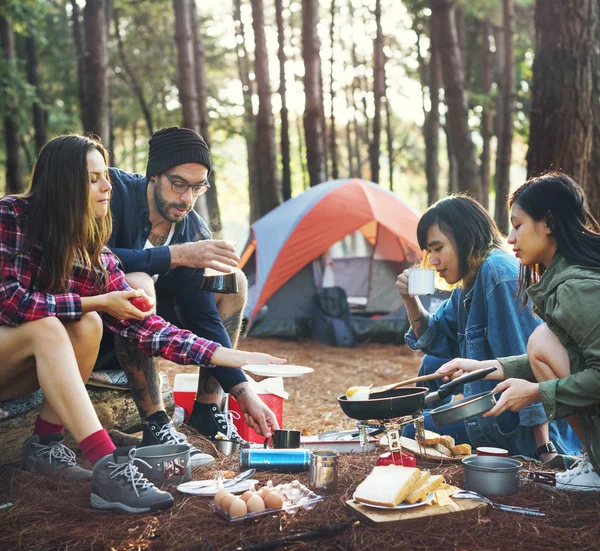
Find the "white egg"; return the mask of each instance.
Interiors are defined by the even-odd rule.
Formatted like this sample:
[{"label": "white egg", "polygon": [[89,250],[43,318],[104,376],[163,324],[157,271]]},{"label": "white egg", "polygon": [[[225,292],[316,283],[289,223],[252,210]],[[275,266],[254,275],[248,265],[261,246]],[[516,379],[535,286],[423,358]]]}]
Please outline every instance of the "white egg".
[{"label": "white egg", "polygon": [[367,387],[362,387],[364,388],[360,388],[350,396],[349,395],[348,400],[353,401],[362,401],[367,400],[369,399],[370,389]]}]

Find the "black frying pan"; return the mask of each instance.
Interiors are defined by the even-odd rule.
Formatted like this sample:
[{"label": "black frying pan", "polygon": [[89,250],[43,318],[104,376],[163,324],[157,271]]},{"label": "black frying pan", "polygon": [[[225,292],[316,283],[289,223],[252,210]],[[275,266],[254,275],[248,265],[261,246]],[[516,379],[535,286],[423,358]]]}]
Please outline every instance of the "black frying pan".
[{"label": "black frying pan", "polygon": [[465,374],[440,386],[437,392],[431,392],[425,387],[400,388],[380,393],[371,394],[369,400],[348,400],[345,394],[337,398],[338,402],[346,416],[358,420],[379,420],[390,419],[414,414],[423,410],[426,403],[448,397],[454,389],[466,383],[482,379],[496,370],[496,366]]}]

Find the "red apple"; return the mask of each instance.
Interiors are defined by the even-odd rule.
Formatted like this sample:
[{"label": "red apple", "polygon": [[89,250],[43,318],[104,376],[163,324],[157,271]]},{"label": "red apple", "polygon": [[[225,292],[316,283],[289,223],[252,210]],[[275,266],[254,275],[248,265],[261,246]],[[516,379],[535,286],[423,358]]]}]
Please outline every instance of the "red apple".
[{"label": "red apple", "polygon": [[129,299],[132,305],[140,310],[144,312],[148,312],[153,308],[153,304],[148,296],[144,295],[142,296]]}]

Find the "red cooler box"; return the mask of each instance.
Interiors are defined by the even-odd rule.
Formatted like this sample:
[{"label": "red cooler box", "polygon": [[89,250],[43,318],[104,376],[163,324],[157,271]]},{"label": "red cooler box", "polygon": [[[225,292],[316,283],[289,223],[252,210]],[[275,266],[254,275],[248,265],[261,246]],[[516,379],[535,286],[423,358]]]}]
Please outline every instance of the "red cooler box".
[{"label": "red cooler box", "polygon": [[192,411],[196,395],[198,384],[198,374],[189,374],[179,373],[175,375],[173,389],[173,397],[175,405],[182,407],[185,411],[185,419],[188,419]]},{"label": "red cooler box", "polygon": [[[264,443],[265,438],[257,433],[245,423],[244,417],[235,398],[229,395],[228,406],[229,410],[239,414],[239,418],[233,417],[233,421],[237,429],[240,436],[247,441],[257,443]],[[275,415],[280,427],[283,427],[283,406],[284,398],[274,394],[265,394],[259,393],[258,395],[263,402],[268,406]]]}]

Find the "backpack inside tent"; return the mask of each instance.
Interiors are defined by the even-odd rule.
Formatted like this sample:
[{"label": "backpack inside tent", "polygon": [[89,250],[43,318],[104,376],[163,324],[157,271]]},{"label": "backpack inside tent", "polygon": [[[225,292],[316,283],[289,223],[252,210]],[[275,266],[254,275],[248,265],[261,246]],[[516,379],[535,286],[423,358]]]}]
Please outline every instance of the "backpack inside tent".
[{"label": "backpack inside tent", "polygon": [[[350,313],[349,319],[357,342],[386,342],[403,343],[408,321],[395,285],[397,275],[420,259],[420,252],[416,238],[416,229],[419,216],[392,193],[376,184],[361,179],[340,179],[315,186],[298,196],[287,201],[254,223],[251,228],[251,237],[242,254],[241,266],[248,278],[249,294],[245,315],[247,335],[261,337],[309,338],[315,334],[315,321],[318,317],[319,304],[330,304],[333,296],[346,303],[337,308],[340,320],[344,318],[344,306]],[[421,297],[427,309],[431,297]],[[344,345],[342,337],[338,343],[325,339],[332,344]],[[327,290],[332,288],[342,290],[335,293]]]}]

